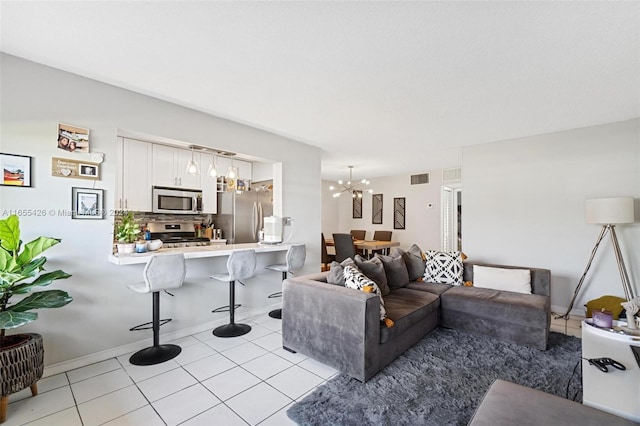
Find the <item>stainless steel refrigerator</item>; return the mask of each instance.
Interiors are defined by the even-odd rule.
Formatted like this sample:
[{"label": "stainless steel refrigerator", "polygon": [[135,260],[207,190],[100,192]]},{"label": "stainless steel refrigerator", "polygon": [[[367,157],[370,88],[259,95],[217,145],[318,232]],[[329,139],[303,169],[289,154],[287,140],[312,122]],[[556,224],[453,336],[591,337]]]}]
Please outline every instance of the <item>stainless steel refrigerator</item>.
[{"label": "stainless steel refrigerator", "polygon": [[214,224],[216,228],[222,229],[222,238],[226,239],[228,244],[233,244],[258,242],[258,232],[263,229],[263,217],[273,215],[272,195],[273,191],[272,181],[253,182],[249,191],[236,192],[236,191],[218,193],[217,215]]}]

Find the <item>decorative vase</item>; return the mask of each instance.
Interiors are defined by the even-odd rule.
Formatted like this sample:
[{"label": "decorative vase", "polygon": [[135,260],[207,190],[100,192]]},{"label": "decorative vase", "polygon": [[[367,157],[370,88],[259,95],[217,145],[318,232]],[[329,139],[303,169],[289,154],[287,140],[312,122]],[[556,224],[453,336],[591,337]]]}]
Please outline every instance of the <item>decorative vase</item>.
[{"label": "decorative vase", "polygon": [[22,334],[11,335],[3,337],[3,346],[0,350],[0,382],[1,386],[0,415],[0,423],[4,422],[7,416],[8,402],[9,395],[31,386],[31,391],[34,396],[37,394],[37,381],[43,376],[44,360],[44,353],[43,340],[41,335],[33,333]]}]

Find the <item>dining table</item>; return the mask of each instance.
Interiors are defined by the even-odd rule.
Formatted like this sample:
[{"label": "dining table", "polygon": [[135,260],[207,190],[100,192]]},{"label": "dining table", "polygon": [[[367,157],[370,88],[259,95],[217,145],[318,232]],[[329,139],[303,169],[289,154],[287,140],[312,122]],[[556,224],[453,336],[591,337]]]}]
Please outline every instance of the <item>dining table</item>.
[{"label": "dining table", "polygon": [[[373,251],[376,250],[382,250],[384,254],[387,254],[389,248],[395,247],[401,244],[398,242],[392,241],[370,240],[353,240],[354,245],[356,249],[363,250],[368,258],[370,258]],[[325,239],[326,247],[334,247],[334,239]]]}]

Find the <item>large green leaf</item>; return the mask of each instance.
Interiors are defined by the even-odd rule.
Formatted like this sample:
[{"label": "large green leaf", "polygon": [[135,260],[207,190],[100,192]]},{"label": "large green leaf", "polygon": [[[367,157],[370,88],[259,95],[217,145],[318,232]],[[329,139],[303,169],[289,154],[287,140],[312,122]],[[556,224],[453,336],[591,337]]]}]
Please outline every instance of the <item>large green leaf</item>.
[{"label": "large green leaf", "polygon": [[17,282],[25,278],[20,274],[0,271],[0,279],[10,285],[12,285]]},{"label": "large green leaf", "polygon": [[38,274],[42,268],[42,267],[47,260],[46,257],[42,256],[33,260],[26,264],[20,269],[19,273],[26,277],[32,277]]},{"label": "large green leaf", "polygon": [[17,215],[12,215],[5,219],[0,221],[0,245],[7,250],[13,252],[17,251],[20,244],[20,236],[19,219]]},{"label": "large green leaf", "polygon": [[61,270],[57,270],[43,274],[36,278],[33,282],[17,285],[11,290],[16,294],[23,294],[29,292],[33,287],[44,286],[50,285],[52,281],[60,279],[65,279],[71,277],[71,275]]},{"label": "large green leaf", "polygon": [[18,265],[24,265],[28,263],[33,259],[49,248],[61,242],[61,240],[47,237],[42,236],[24,245],[23,250],[18,257]]},{"label": "large green leaf", "polygon": [[64,306],[72,301],[74,299],[69,296],[67,292],[60,290],[45,290],[47,291],[36,292],[25,298],[16,304],[7,308],[7,311],[16,312],[25,312],[33,309],[50,308],[56,308]]},{"label": "large green leaf", "polygon": [[16,328],[36,320],[38,316],[38,314],[34,312],[20,312],[2,311],[0,314],[0,329],[7,329]]}]

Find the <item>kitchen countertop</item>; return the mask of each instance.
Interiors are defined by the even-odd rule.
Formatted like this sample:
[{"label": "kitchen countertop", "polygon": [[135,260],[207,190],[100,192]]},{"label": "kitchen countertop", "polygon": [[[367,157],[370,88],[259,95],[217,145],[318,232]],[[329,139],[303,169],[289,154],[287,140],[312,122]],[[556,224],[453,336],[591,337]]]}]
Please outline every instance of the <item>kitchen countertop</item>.
[{"label": "kitchen countertop", "polygon": [[229,256],[233,251],[247,249],[253,249],[258,253],[287,251],[292,244],[278,244],[274,245],[255,243],[244,243],[242,244],[213,244],[206,246],[201,246],[177,248],[162,248],[156,251],[142,253],[122,254],[113,254],[109,256],[109,261],[117,265],[145,264],[152,256],[173,253],[183,253],[186,259],[214,257]]}]

